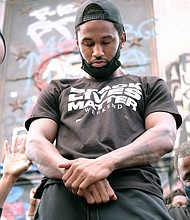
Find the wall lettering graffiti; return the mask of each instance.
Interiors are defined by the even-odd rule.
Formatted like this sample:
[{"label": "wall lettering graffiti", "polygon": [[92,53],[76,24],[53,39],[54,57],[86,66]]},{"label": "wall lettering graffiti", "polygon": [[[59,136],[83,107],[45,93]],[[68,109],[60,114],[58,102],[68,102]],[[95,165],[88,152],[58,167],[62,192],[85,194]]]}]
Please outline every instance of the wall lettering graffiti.
[{"label": "wall lettering graffiti", "polygon": [[189,53],[185,53],[179,56],[179,60],[169,65],[166,71],[166,77],[167,83],[174,98],[176,104],[179,110],[183,117],[183,123],[180,129],[180,136],[178,145],[188,140],[190,136],[190,126],[189,128],[190,122],[190,118],[189,114],[190,110],[190,77],[189,73],[190,67],[190,55]]}]

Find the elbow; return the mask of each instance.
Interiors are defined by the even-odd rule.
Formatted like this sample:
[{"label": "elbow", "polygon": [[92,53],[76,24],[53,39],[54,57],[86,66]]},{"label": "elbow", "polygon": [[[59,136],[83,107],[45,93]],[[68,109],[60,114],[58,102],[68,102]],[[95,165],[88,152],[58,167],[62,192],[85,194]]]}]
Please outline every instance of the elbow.
[{"label": "elbow", "polygon": [[39,151],[40,141],[36,139],[33,139],[27,138],[26,150],[25,153],[28,159],[33,163],[34,163],[36,152]]},{"label": "elbow", "polygon": [[165,137],[164,139],[166,140],[165,145],[166,146],[165,149],[166,153],[169,153],[173,151],[176,139],[176,129],[172,129],[174,130],[169,130],[165,133]]}]

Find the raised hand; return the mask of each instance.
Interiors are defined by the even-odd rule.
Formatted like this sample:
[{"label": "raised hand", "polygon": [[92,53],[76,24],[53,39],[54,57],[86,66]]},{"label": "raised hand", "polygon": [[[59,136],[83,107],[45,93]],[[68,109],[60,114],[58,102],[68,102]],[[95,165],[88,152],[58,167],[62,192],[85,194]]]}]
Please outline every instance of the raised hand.
[{"label": "raised hand", "polygon": [[11,176],[16,179],[23,173],[28,169],[31,164],[31,163],[27,158],[25,154],[24,155],[25,151],[26,138],[24,138],[19,149],[18,148],[18,139],[17,137],[13,140],[11,148],[10,145],[9,146],[7,139],[4,143],[5,158],[3,164],[3,175],[7,175]]}]

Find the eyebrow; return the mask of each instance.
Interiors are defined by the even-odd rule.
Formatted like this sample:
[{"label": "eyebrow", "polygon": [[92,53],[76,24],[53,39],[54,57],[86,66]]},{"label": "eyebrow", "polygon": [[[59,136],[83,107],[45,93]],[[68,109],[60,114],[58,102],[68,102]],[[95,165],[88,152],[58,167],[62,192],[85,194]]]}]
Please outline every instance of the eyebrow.
[{"label": "eyebrow", "polygon": [[[111,39],[115,38],[111,35],[108,35],[101,37],[102,40],[107,39],[111,38],[109,39]],[[88,37],[84,37],[82,40],[82,41],[89,40],[94,40],[92,38]]]},{"label": "eyebrow", "polygon": [[115,38],[111,35],[107,35],[107,36],[102,37],[102,40],[107,39],[113,39]]}]

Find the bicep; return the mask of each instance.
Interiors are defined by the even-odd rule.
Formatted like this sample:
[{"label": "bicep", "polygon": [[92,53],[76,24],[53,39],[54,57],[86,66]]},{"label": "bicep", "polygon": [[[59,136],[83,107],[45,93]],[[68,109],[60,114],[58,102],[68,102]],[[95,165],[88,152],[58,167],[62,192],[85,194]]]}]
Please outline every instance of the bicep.
[{"label": "bicep", "polygon": [[53,143],[54,140],[56,136],[58,127],[57,123],[53,120],[48,118],[39,118],[41,119],[37,119],[32,122],[29,128],[28,135],[28,136],[32,138],[32,137],[39,138],[44,138]]},{"label": "bicep", "polygon": [[165,112],[155,112],[148,115],[145,120],[145,126],[146,130],[156,127],[160,127],[159,128],[171,130],[171,131],[176,132],[177,128],[176,127],[176,122],[174,116],[172,114]]}]

